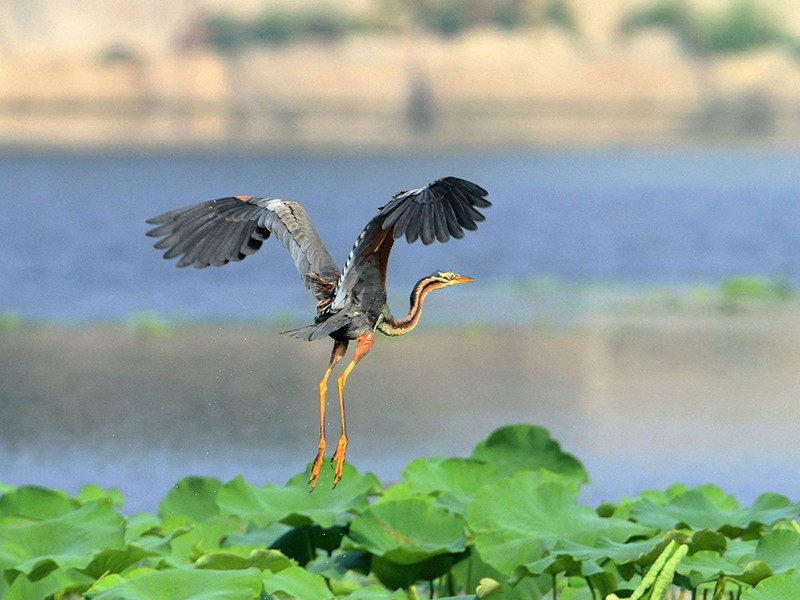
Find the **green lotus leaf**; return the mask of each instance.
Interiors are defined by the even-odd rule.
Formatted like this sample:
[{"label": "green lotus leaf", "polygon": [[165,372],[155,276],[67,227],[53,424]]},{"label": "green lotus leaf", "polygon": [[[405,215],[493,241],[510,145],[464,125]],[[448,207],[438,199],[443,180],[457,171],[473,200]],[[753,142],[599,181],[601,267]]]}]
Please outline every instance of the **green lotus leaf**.
[{"label": "green lotus leaf", "polygon": [[454,458],[434,457],[416,459],[407,465],[403,471],[403,480],[414,492],[437,495],[447,492],[461,496],[471,497],[477,489],[499,477],[497,466],[482,460],[471,458]]},{"label": "green lotus leaf", "polygon": [[[634,563],[640,565],[649,565],[656,559],[678,532],[670,532],[670,534],[662,536],[657,539],[651,538],[629,542],[617,542],[600,536],[590,544],[580,543],[570,539],[566,539],[557,541],[546,557],[568,557],[576,561],[604,562],[610,560],[619,565]],[[580,573],[584,575],[590,575],[595,573]],[[541,572],[531,569],[535,573]]]},{"label": "green lotus leaf", "polygon": [[223,547],[252,546],[271,547],[276,541],[286,534],[295,530],[291,527],[279,522],[269,524],[265,527],[256,527],[252,526],[248,527],[246,531],[229,533],[223,540],[221,546]]},{"label": "green lotus leaf", "polygon": [[800,534],[794,530],[784,529],[779,529],[767,533],[758,541],[754,555],[754,559],[766,563],[774,574],[782,574],[792,569],[800,569]]},{"label": "green lotus leaf", "polygon": [[746,562],[754,558],[757,547],[757,540],[728,540],[725,556],[728,560],[735,562],[738,564],[746,564]]},{"label": "green lotus leaf", "polygon": [[276,548],[296,561],[302,566],[316,557],[318,548],[328,553],[338,548],[345,533],[345,528],[337,526],[329,528],[323,528],[318,525],[293,528],[271,543],[271,547]]},{"label": "green lotus leaf", "polygon": [[767,494],[760,496],[751,508],[740,508],[735,499],[714,486],[703,486],[699,488],[685,491],[671,498],[667,504],[660,504],[649,498],[644,498],[631,507],[630,516],[644,525],[666,530],[676,527],[687,527],[691,529],[708,529],[721,531],[730,537],[737,537],[753,524],[771,525],[781,520],[793,518],[800,515],[800,503],[792,504],[785,497],[775,494]]},{"label": "green lotus leaf", "polygon": [[127,519],[125,537],[126,541],[133,541],[144,536],[165,536],[161,519],[150,513],[139,513],[132,516]]},{"label": "green lotus leaf", "polygon": [[223,570],[241,570],[253,567],[263,571],[277,572],[295,565],[293,561],[277,550],[253,547],[234,547],[230,548],[211,550],[196,560],[195,566],[200,569]]},{"label": "green lotus leaf", "polygon": [[552,578],[548,576],[530,576],[526,574],[521,578],[513,581],[509,580],[508,573],[502,573],[485,562],[475,548],[471,547],[467,556],[453,565],[448,576],[452,578],[453,582],[457,589],[463,589],[465,594],[474,591],[479,596],[478,587],[482,579],[498,581],[502,584],[502,589],[490,597],[494,599],[505,600],[529,600],[533,598],[542,599],[552,587]]},{"label": "green lotus leaf", "polygon": [[65,514],[75,509],[79,503],[72,499],[64,491],[29,485],[24,485],[9,491],[0,496],[0,522],[4,517],[13,516],[20,516],[40,520],[51,519]]},{"label": "green lotus leaf", "polygon": [[518,566],[536,562],[543,557],[545,552],[554,548],[557,543],[567,541],[589,545],[601,537],[616,542],[624,542],[635,536],[650,535],[653,530],[625,520],[601,517],[591,508],[577,504],[575,487],[562,481],[547,481],[537,472],[520,472],[514,475],[486,485],[477,492],[467,511],[467,522],[474,535],[476,547],[486,562],[503,573],[509,574]]},{"label": "green lotus leaf", "polygon": [[334,594],[328,587],[324,578],[317,574],[308,571],[298,566],[293,566],[276,573],[265,572],[263,578],[263,587],[268,594],[285,596],[297,600],[325,600],[333,598]]},{"label": "green lotus leaf", "polygon": [[695,587],[703,582],[715,580],[722,574],[729,576],[741,576],[744,571],[744,567],[731,559],[711,550],[701,550],[682,559],[675,571],[688,578]]},{"label": "green lotus leaf", "polygon": [[214,571],[183,568],[158,571],[151,571],[136,575],[116,585],[99,590],[90,589],[84,596],[92,600],[258,600],[262,589],[261,572],[256,568],[236,571]]},{"label": "green lotus leaf", "polygon": [[112,488],[106,489],[94,484],[88,484],[80,489],[75,499],[82,504],[89,502],[104,500],[111,502],[115,506],[124,506],[125,501],[123,493],[118,488]]},{"label": "green lotus leaf", "polygon": [[432,581],[448,573],[454,564],[455,558],[453,554],[438,554],[422,560],[418,560],[412,563],[399,563],[382,556],[376,556],[372,557],[371,571],[379,580],[382,584],[391,589],[407,589],[419,581]]},{"label": "green lotus leaf", "polygon": [[786,574],[769,577],[761,581],[756,587],[747,590],[741,595],[741,600],[792,600],[800,597],[800,575],[796,574]]},{"label": "green lotus leaf", "polygon": [[159,505],[158,514],[162,517],[181,515],[188,517],[197,522],[201,522],[219,515],[219,509],[216,503],[217,494],[223,483],[216,478],[191,476],[183,479],[176,483]]},{"label": "green lotus leaf", "polygon": [[392,484],[384,489],[382,493],[376,500],[376,502],[405,500],[414,498],[419,499],[427,499],[433,504],[436,500],[433,495],[416,491],[406,482],[402,481],[401,482]]},{"label": "green lotus leaf", "polygon": [[727,538],[721,533],[708,529],[704,529],[694,533],[688,542],[691,553],[697,552],[701,550],[709,550],[714,551],[720,554],[724,554],[727,550],[728,542]]},{"label": "green lotus leaf", "polygon": [[744,525],[755,523],[771,526],[781,521],[800,518],[800,502],[794,504],[786,497],[780,494],[766,493],[758,497],[751,508],[744,511],[741,520]]},{"label": "green lotus leaf", "polygon": [[142,513],[128,519],[126,526],[125,537],[126,543],[132,543],[146,550],[162,555],[173,554],[172,545],[175,539],[179,538],[193,530],[194,526],[190,525],[174,527],[169,533],[165,533],[163,523],[154,516],[146,513]]},{"label": "green lotus leaf", "polygon": [[68,570],[56,569],[46,576],[34,582],[24,575],[18,575],[4,594],[0,587],[0,596],[5,600],[27,600],[52,597],[61,592],[72,592],[79,593],[87,589],[95,579],[74,570]]},{"label": "green lotus leaf", "polygon": [[0,524],[0,566],[6,566],[5,578],[10,584],[18,574],[24,574],[33,582],[46,576],[57,568],[86,568],[97,553],[103,550],[123,548],[124,518],[115,512],[109,502],[87,503],[72,511],[57,517],[41,521],[20,521]]},{"label": "green lotus leaf", "polygon": [[149,557],[158,556],[159,552],[144,548],[139,545],[131,543],[127,543],[123,548],[109,548],[102,550],[94,555],[90,563],[85,567],[79,570],[95,579],[106,573],[121,573],[130,567]]},{"label": "green lotus leaf", "polygon": [[318,574],[327,579],[332,590],[336,595],[346,595],[375,582],[368,577],[370,570],[372,555],[366,552],[355,550],[344,550],[338,549],[327,555],[321,555],[305,565],[305,569]]},{"label": "green lotus leaf", "polygon": [[730,518],[735,511],[723,508],[707,495],[697,490],[689,490],[673,498],[665,505],[659,504],[650,499],[645,498],[631,508],[631,517],[644,525],[664,530],[685,527],[693,529],[709,529],[716,530],[730,523]]},{"label": "green lotus leaf", "polygon": [[415,459],[404,469],[402,482],[389,489],[379,501],[404,499],[416,496],[429,495],[436,498],[436,504],[459,514],[465,514],[467,506],[475,491],[486,483],[497,479],[500,475],[496,466],[480,460],[467,458],[452,458],[434,457]]},{"label": "green lotus leaf", "polygon": [[741,575],[736,578],[750,585],[756,585],[761,581],[775,574],[767,563],[760,560],[754,560],[746,564]]},{"label": "green lotus leaf", "polygon": [[501,474],[508,475],[520,471],[544,469],[567,476],[582,484],[588,481],[588,475],[581,463],[573,456],[562,451],[558,442],[552,439],[545,428],[527,425],[515,425],[501,428],[493,432],[487,439],[480,442],[473,451],[471,457],[490,463],[496,466]]},{"label": "green lotus leaf", "polygon": [[389,590],[380,585],[373,584],[351,592],[343,597],[349,600],[408,600],[408,594],[402,590]]},{"label": "green lotus leaf", "polygon": [[754,586],[762,580],[775,574],[782,574],[797,568],[800,563],[800,533],[786,529],[769,531],[758,542],[733,540],[728,543],[728,548],[724,555],[711,551],[698,551],[683,560],[677,570],[681,574],[687,576],[695,585],[716,579],[720,574]]},{"label": "green lotus leaf", "polygon": [[261,487],[252,486],[239,477],[225,484],[220,488],[217,498],[217,504],[224,513],[236,515],[263,527],[277,520],[293,527],[303,527],[316,523],[325,528],[329,528],[347,521],[349,513],[357,513],[369,506],[369,497],[381,489],[377,479],[372,473],[360,474],[351,465],[346,464],[342,482],[334,489],[321,478],[320,485],[310,494],[307,484],[300,485],[303,475],[294,478],[283,488],[272,485]]},{"label": "green lotus leaf", "polygon": [[619,518],[630,519],[632,508],[643,500],[648,499],[658,505],[666,505],[673,496],[680,492],[686,491],[687,486],[681,485],[672,486],[666,490],[646,490],[634,498],[627,497],[622,499],[616,504],[605,502],[600,505],[597,510],[600,516],[614,516]]},{"label": "green lotus leaf", "polygon": [[[172,530],[169,543],[170,550],[169,555],[176,565],[194,561],[208,551],[221,547],[223,542],[229,535],[242,532],[244,525],[238,518],[230,516],[218,516],[198,523],[177,527],[172,523],[170,518],[165,519],[164,523],[167,528]],[[176,517],[178,523],[183,521],[184,517]]]},{"label": "green lotus leaf", "polygon": [[349,533],[342,547],[348,549],[360,549],[402,565],[411,565],[441,554],[462,552],[466,548],[465,533],[465,523],[463,517],[419,499],[410,499],[387,502],[376,503],[352,521]]}]

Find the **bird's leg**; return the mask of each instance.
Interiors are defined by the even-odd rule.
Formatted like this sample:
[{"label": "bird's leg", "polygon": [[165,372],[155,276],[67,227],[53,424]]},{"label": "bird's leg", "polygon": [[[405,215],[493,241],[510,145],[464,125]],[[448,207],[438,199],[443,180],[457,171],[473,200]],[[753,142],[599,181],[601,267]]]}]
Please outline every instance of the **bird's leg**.
[{"label": "bird's leg", "polygon": [[357,338],[357,346],[353,358],[337,381],[341,423],[341,436],[338,443],[336,451],[331,460],[335,463],[335,472],[333,485],[336,486],[341,479],[344,465],[348,440],[346,433],[346,423],[344,399],[344,391],[347,379],[350,373],[358,362],[369,352],[374,342],[374,333],[370,332]]},{"label": "bird's leg", "polygon": [[325,415],[326,403],[327,381],[335,365],[342,360],[347,350],[348,342],[336,340],[334,344],[329,364],[319,385],[320,417],[320,435],[317,454],[312,467],[309,481],[312,490],[316,487],[324,459],[324,454],[326,449],[325,430]]}]

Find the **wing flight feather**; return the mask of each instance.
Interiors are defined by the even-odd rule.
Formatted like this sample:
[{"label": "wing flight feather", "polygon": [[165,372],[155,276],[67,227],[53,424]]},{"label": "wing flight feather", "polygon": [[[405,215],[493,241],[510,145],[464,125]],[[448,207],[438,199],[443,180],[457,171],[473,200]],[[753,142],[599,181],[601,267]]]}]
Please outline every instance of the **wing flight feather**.
[{"label": "wing flight feather", "polygon": [[160,238],[153,246],[164,251],[164,259],[178,258],[177,267],[193,266],[198,269],[240,261],[259,250],[264,240],[273,234],[288,251],[305,284],[320,302],[330,296],[330,290],[323,282],[335,282],[339,276],[339,271],[304,208],[299,203],[280,199],[241,196],[221,198],[173,210],[148,220],[147,223],[157,226],[146,233],[149,237]]},{"label": "wing flight feather", "polygon": [[465,230],[474,230],[486,218],[478,209],[491,207],[491,203],[487,198],[488,192],[477,184],[455,177],[446,177],[437,180],[422,188],[399,192],[385,205],[380,208],[378,213],[367,225],[358,237],[338,280],[331,311],[336,311],[343,307],[359,279],[371,277],[376,285],[384,285],[389,252],[394,241],[403,235],[409,244],[419,240],[427,246],[435,241],[446,242],[451,238],[463,238]]}]

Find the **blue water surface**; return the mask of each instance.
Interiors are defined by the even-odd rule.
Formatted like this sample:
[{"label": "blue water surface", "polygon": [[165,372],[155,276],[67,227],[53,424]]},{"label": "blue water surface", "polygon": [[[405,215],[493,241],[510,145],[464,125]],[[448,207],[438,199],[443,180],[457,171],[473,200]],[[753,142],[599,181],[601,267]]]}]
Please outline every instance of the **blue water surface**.
[{"label": "blue water surface", "polygon": [[0,158],[0,201],[3,207],[0,234],[5,252],[0,265],[0,311],[12,311],[29,318],[65,321],[121,319],[143,309],[203,320],[268,318],[285,309],[312,311],[313,305],[283,249],[273,240],[249,260],[220,269],[178,271],[152,248],[144,219],[170,209],[206,199],[235,194],[285,197],[304,202],[334,257],[343,261],[361,228],[396,191],[422,185],[442,175],[458,175],[484,185],[495,204],[481,228],[460,241],[432,247],[397,245],[392,255],[389,287],[406,293],[417,279],[440,267],[468,274],[485,286],[548,276],[571,282],[613,281],[634,284],[680,285],[701,281],[714,284],[729,276],[755,274],[800,282],[800,154],[794,151],[723,150],[457,153],[404,156],[396,155],[136,155],[24,156]]}]

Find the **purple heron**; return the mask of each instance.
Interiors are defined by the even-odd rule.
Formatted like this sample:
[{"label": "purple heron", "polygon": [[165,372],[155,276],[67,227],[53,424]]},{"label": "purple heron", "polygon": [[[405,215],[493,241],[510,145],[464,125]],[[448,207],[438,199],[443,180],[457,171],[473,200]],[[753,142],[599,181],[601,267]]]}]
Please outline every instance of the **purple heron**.
[{"label": "purple heron", "polygon": [[491,206],[486,190],[471,182],[453,177],[444,177],[424,187],[397,193],[360,232],[341,272],[328,252],[302,204],[283,199],[248,196],[236,196],[207,201],[168,212],[146,221],[156,227],[147,232],[148,236],[160,238],[153,247],[165,251],[164,259],[178,258],[177,267],[205,268],[239,261],[256,252],[272,233],[291,254],[304,283],[317,300],[316,317],[313,324],[285,332],[293,337],[310,341],[330,336],[334,341],[330,362],[319,384],[320,437],[309,480],[312,490],[317,484],[326,451],[325,418],[327,383],[333,369],[344,357],[350,340],[357,342],[354,355],[337,381],[341,426],[341,435],[331,461],[335,464],[334,487],[341,478],[347,446],[344,394],[347,378],[355,366],[372,348],[376,331],[389,336],[404,335],[418,324],[425,296],[433,290],[470,282],[472,278],[445,271],[438,271],[419,280],[411,292],[409,313],[401,319],[394,318],[387,305],[386,276],[389,255],[395,240],[403,236],[410,244],[420,239],[424,245],[463,237],[465,230],[475,230],[484,217],[478,209]]}]

